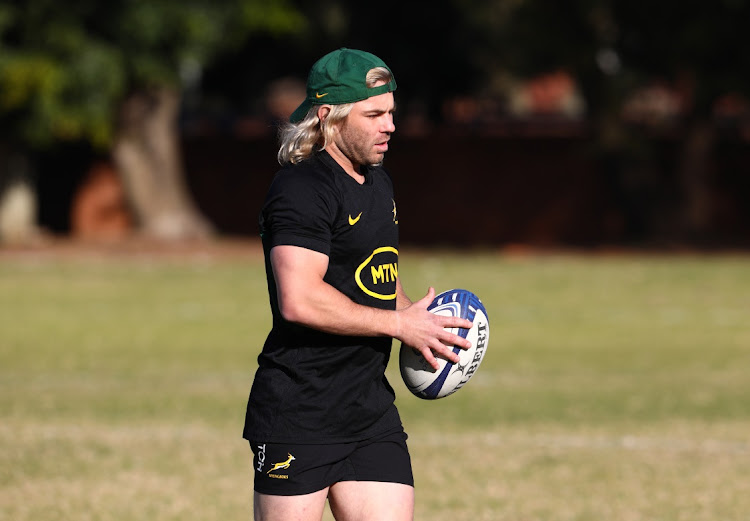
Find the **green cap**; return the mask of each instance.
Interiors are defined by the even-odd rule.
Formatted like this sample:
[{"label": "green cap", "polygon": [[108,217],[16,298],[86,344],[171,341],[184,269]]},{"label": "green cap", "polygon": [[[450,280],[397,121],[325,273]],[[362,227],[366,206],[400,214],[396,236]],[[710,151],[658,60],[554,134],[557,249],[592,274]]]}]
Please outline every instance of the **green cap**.
[{"label": "green cap", "polygon": [[290,122],[295,123],[301,121],[313,105],[327,104],[336,105],[356,102],[378,95],[396,90],[396,83],[392,73],[390,83],[368,89],[366,82],[366,75],[372,68],[383,67],[391,71],[381,59],[370,53],[358,50],[340,48],[324,56],[313,65],[307,80],[307,96],[305,100],[291,115]]}]

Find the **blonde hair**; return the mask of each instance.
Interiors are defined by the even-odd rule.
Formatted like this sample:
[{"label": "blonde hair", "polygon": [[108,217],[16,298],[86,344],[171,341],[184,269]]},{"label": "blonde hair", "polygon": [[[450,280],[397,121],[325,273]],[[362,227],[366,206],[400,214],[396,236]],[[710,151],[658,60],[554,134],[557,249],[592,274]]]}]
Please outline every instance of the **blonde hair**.
[{"label": "blonde hair", "polygon": [[[331,110],[326,118],[322,122],[318,116],[319,105],[313,105],[303,119],[296,123],[286,122],[279,127],[279,136],[280,146],[277,156],[278,162],[282,165],[291,163],[296,164],[308,158],[317,150],[324,150],[333,139],[335,127],[344,120],[350,114],[354,103],[331,105]],[[369,70],[365,81],[368,89],[391,81],[392,75],[386,67],[377,67]]]}]

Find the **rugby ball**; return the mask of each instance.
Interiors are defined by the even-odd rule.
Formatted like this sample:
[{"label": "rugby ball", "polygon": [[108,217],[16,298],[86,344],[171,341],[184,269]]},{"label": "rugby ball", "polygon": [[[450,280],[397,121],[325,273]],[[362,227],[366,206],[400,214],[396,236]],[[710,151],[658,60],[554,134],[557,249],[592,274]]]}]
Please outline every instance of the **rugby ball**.
[{"label": "rugby ball", "polygon": [[401,376],[408,389],[417,397],[430,400],[444,397],[456,392],[468,382],[476,372],[485,354],[489,339],[489,323],[486,310],[479,298],[472,292],[461,289],[453,289],[437,295],[427,309],[433,313],[445,316],[458,316],[473,321],[473,326],[469,329],[453,327],[450,331],[471,341],[471,347],[466,350],[454,346],[453,352],[459,354],[460,360],[457,364],[438,357],[440,368],[436,371],[418,351],[407,345],[401,344],[399,356]]}]

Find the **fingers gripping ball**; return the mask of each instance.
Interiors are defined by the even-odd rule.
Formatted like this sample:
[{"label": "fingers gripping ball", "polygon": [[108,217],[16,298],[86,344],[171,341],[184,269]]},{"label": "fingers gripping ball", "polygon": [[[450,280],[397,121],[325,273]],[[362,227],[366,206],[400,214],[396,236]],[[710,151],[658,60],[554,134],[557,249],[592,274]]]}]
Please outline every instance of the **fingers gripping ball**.
[{"label": "fingers gripping ball", "polygon": [[436,370],[430,366],[419,352],[406,345],[401,344],[399,360],[401,376],[408,389],[417,397],[430,400],[445,397],[457,391],[467,383],[476,372],[485,354],[489,339],[489,323],[485,307],[477,296],[468,290],[454,289],[438,294],[427,309],[433,313],[445,316],[457,316],[473,321],[473,325],[470,329],[454,328],[450,331],[469,340],[472,346],[466,350],[454,346],[453,351],[461,358],[457,364],[438,358],[440,368]]}]

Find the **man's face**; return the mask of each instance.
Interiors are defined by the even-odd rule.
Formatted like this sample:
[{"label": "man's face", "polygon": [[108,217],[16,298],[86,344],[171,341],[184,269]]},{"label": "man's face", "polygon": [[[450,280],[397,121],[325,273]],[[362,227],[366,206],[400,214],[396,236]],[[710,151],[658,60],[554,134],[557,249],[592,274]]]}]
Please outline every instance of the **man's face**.
[{"label": "man's face", "polygon": [[388,148],[388,143],[390,136],[395,130],[393,119],[395,105],[393,93],[388,92],[355,103],[350,113],[340,126],[335,139],[337,147],[356,167],[364,165],[376,165],[383,162],[384,155]]}]

